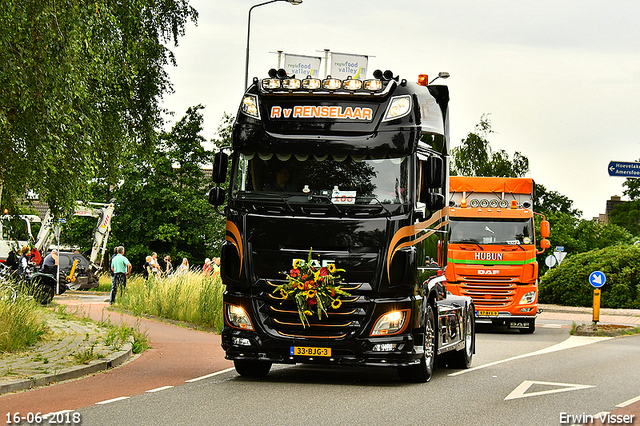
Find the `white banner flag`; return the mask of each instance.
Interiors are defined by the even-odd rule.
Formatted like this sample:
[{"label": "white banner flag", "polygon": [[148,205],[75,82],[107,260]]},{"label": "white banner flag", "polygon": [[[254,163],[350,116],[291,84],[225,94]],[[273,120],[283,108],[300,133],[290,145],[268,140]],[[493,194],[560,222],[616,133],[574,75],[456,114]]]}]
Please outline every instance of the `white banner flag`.
[{"label": "white banner flag", "polygon": [[316,78],[318,77],[318,72],[320,67],[321,59],[320,57],[316,57],[292,54],[284,54],[284,64],[283,68],[287,73],[287,75],[295,75],[296,78],[303,79],[310,75],[311,77]]},{"label": "white banner flag", "polygon": [[331,52],[331,59],[330,74],[332,78],[345,79],[349,77],[362,80],[366,79],[366,75],[368,62],[368,57],[364,55],[357,55],[337,53]]}]

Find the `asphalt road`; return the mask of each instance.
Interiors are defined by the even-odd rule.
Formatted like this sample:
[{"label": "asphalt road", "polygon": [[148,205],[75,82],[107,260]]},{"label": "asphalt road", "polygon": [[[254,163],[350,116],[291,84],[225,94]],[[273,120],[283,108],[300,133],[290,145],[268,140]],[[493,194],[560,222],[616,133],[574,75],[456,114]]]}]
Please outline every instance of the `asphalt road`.
[{"label": "asphalt road", "polygon": [[590,415],[615,409],[617,405],[640,396],[640,335],[611,339],[569,338],[569,325],[556,323],[541,324],[533,335],[525,335],[501,328],[481,327],[472,370],[438,370],[429,384],[407,384],[400,382],[394,370],[369,368],[351,369],[332,369],[303,366],[275,366],[267,378],[259,380],[241,378],[232,370],[195,382],[80,409],[83,425],[137,425],[160,424],[185,425],[372,425],[405,424],[521,426],[558,425],[570,415]]}]

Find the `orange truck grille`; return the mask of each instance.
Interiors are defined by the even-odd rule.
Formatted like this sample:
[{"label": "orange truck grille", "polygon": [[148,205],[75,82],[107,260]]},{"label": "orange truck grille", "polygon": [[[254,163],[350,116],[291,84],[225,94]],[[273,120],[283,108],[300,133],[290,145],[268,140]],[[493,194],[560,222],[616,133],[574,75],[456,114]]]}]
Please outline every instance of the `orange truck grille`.
[{"label": "orange truck grille", "polygon": [[474,282],[462,282],[460,285],[461,295],[470,297],[473,299],[476,309],[484,307],[506,307],[513,304],[516,293],[516,285],[509,280],[505,280],[505,282],[496,281],[495,278],[490,282],[483,282],[479,279]]}]

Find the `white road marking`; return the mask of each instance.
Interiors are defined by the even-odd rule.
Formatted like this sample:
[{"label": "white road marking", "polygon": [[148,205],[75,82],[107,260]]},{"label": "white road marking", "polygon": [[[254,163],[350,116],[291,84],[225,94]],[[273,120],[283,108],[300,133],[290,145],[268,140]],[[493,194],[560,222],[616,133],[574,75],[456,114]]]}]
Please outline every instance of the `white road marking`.
[{"label": "white road marking", "polygon": [[[592,385],[587,385],[571,384],[550,382],[532,381],[527,380],[523,382],[504,399],[508,400],[549,394],[596,387]],[[548,386],[556,386],[556,389],[526,393],[526,392],[531,386],[537,384]]]},{"label": "white road marking", "polygon": [[95,403],[97,405],[102,405],[118,401],[128,399],[131,397],[119,397],[117,398],[116,398],[99,402]]},{"label": "white road marking", "polygon": [[636,397],[621,403],[615,406],[620,408],[625,407],[634,403],[640,401],[640,396],[638,396]]},{"label": "white road marking", "polygon": [[560,324],[541,324],[537,326],[543,328],[552,328],[556,329],[558,328],[562,328],[562,325]]},{"label": "white road marking", "polygon": [[207,375],[192,379],[186,380],[187,383],[195,382],[201,380],[208,378],[234,370],[234,368],[232,367],[230,368],[213,373]]},{"label": "white road marking", "polygon": [[145,391],[148,393],[152,393],[168,389],[173,388],[173,386],[165,386],[154,389]]},{"label": "white road marking", "polygon": [[578,336],[571,336],[564,341],[552,346],[533,352],[501,360],[464,370],[462,370],[449,374],[449,376],[456,376],[491,366],[514,360],[558,351],[582,346],[606,340],[612,339],[614,337],[600,337]]}]

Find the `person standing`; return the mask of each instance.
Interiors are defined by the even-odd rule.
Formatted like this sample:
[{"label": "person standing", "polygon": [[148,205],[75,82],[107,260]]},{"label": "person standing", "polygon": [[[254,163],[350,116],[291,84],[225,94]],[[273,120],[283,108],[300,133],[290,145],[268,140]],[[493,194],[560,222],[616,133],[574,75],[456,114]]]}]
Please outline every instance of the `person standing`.
[{"label": "person standing", "polygon": [[158,256],[156,252],[153,252],[151,256],[150,266],[151,268],[150,270],[155,276],[160,277],[162,271],[159,265],[157,258]]},{"label": "person standing", "polygon": [[183,258],[182,262],[178,267],[176,270],[175,275],[179,275],[187,273],[189,270],[189,265],[188,260],[187,258]]},{"label": "person standing", "polygon": [[168,277],[169,276],[173,274],[174,270],[171,262],[171,258],[169,255],[165,255],[164,260],[165,264],[165,268],[163,270],[164,276]]},{"label": "person standing", "polygon": [[206,258],[202,269],[204,275],[207,276],[211,275],[213,269],[211,260],[208,258]]},{"label": "person standing", "polygon": [[115,303],[116,293],[119,291],[121,295],[126,287],[127,276],[131,273],[132,266],[128,259],[124,255],[125,250],[123,246],[119,246],[117,249],[117,255],[111,260],[111,269],[114,274],[114,277],[111,290],[110,304]]},{"label": "person standing", "polygon": [[30,250],[28,246],[23,246],[20,252],[21,256],[18,262],[18,274],[21,276],[28,276],[29,274],[28,266],[29,266],[29,257]]}]

